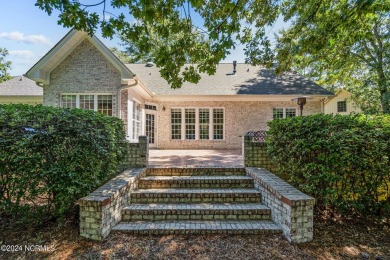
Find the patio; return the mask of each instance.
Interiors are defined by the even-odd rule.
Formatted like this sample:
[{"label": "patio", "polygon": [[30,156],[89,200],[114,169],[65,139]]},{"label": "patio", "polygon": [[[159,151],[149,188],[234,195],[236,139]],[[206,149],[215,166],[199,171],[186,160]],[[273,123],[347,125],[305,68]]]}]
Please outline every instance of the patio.
[{"label": "patio", "polygon": [[149,149],[149,165],[152,166],[243,166],[242,155],[241,150],[169,150]]}]

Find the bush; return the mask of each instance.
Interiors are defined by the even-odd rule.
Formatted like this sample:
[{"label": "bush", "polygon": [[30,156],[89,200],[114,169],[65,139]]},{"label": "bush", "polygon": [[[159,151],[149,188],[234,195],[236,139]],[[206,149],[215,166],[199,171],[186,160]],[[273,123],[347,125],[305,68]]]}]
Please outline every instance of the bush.
[{"label": "bush", "polygon": [[389,213],[390,187],[390,116],[375,116],[353,115],[348,116],[319,114],[316,115],[275,120],[269,123],[270,129],[268,133],[268,152],[274,161],[279,165],[281,173],[289,175],[292,184],[298,186],[303,191],[315,197],[318,205],[329,206],[341,212],[354,212],[380,214]]},{"label": "bush", "polygon": [[112,177],[117,171],[123,159],[125,148],[125,135],[123,122],[117,118],[105,116],[95,112],[77,109],[66,109],[42,106],[16,105],[0,105],[0,209],[4,212],[31,218],[32,214],[39,214],[39,217],[63,217],[74,204],[76,200],[84,196]]}]

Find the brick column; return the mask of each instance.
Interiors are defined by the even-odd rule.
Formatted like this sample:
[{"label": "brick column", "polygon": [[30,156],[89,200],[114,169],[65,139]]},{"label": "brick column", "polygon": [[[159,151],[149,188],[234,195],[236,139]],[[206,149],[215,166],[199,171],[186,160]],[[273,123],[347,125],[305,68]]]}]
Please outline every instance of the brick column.
[{"label": "brick column", "polygon": [[128,168],[135,167],[146,167],[148,166],[149,154],[149,146],[148,137],[146,136],[139,136],[139,142],[137,143],[130,143],[130,142],[126,144],[126,157],[124,162],[120,169],[120,170],[124,170]]},{"label": "brick column", "polygon": [[243,165],[246,167],[257,167],[264,168],[270,171],[275,172],[277,171],[277,167],[272,162],[271,158],[268,156],[267,151],[267,144],[264,142],[253,142],[252,139],[253,137],[245,135],[243,138],[242,152],[243,158]]}]

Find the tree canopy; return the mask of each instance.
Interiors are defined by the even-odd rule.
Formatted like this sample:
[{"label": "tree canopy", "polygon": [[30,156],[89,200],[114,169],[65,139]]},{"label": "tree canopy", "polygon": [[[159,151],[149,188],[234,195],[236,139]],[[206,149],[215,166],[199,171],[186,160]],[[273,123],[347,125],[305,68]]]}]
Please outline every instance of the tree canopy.
[{"label": "tree canopy", "polygon": [[[212,1],[190,0],[137,0],[133,1],[123,0],[98,0],[91,4],[86,4],[79,0],[36,0],[36,5],[50,14],[56,9],[60,11],[59,23],[65,26],[85,31],[91,34],[100,26],[104,37],[111,37],[117,32],[136,48],[137,52],[145,57],[152,55],[153,61],[160,69],[161,75],[175,88],[181,87],[184,81],[197,83],[202,72],[214,74],[218,63],[226,57],[237,44],[243,44],[245,48],[246,62],[253,64],[262,64],[270,67],[276,62],[276,74],[295,67],[309,70],[313,74],[319,67],[321,73],[330,76],[336,71],[346,70],[352,66],[353,73],[361,75],[358,70],[370,71],[381,98],[381,104],[384,112],[390,113],[390,101],[388,89],[388,56],[389,52],[388,27],[381,27],[388,17],[390,9],[390,0],[358,0],[354,1],[344,0],[221,0]],[[289,29],[282,32],[276,40],[275,45],[267,35],[265,27],[273,26],[280,17],[291,23]],[[119,14],[105,19],[106,10],[108,6],[116,8]],[[368,66],[358,68],[359,62],[351,62],[358,59]],[[101,7],[101,11],[97,12],[96,7]],[[194,65],[184,65],[189,61]]]},{"label": "tree canopy", "polygon": [[8,54],[8,50],[4,48],[0,48],[0,83],[5,81],[11,79],[11,77],[8,72],[11,67],[11,62],[6,60],[5,59],[5,58]]}]

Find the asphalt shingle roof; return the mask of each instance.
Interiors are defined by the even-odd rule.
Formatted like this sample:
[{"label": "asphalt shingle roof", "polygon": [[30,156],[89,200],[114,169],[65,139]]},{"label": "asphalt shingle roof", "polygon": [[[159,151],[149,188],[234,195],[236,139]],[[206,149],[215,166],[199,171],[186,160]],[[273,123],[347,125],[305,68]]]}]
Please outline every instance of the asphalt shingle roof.
[{"label": "asphalt shingle roof", "polygon": [[43,88],[36,85],[35,81],[34,81],[22,76],[17,76],[7,81],[0,83],[0,96],[43,96]]},{"label": "asphalt shingle roof", "polygon": [[327,95],[332,96],[334,94],[311,81],[296,73],[286,73],[276,76],[272,70],[268,70],[261,66],[254,66],[247,64],[237,64],[236,69],[237,73],[233,76],[233,65],[229,63],[218,64],[217,72],[213,75],[201,74],[201,80],[196,84],[185,82],[180,89],[172,89],[166,80],[161,77],[159,70],[156,66],[148,67],[144,64],[126,64],[127,67],[153,92],[157,95],[243,95]]}]

